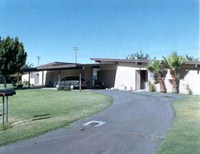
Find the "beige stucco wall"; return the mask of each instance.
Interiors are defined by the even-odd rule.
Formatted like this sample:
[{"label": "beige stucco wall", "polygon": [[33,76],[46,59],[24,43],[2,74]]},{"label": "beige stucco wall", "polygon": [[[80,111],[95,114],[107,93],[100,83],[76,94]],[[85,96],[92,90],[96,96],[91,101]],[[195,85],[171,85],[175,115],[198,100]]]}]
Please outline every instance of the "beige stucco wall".
[{"label": "beige stucco wall", "polygon": [[190,85],[188,86],[193,90],[191,91],[195,94],[200,94],[200,71],[199,74],[197,70],[191,70],[187,73],[189,74],[186,74],[185,78],[180,81],[180,91],[182,91],[182,93],[187,93],[186,89],[186,85]]},{"label": "beige stucco wall", "polygon": [[136,71],[142,70],[146,70],[146,65],[143,64],[143,65],[132,64],[128,63],[119,63],[117,66],[116,77],[115,81],[114,88],[119,89],[136,90],[137,86],[137,82],[140,82],[140,80],[137,80],[136,77]]},{"label": "beige stucco wall", "polygon": [[[30,75],[30,84],[33,85],[37,86],[44,85],[46,81],[45,82],[46,78],[46,75],[47,71],[43,71],[43,81],[42,78],[42,71],[37,71],[39,72],[31,72]],[[27,81],[29,81],[29,75],[30,74],[26,73],[22,75],[22,82]],[[36,79],[37,77],[37,81]]]},{"label": "beige stucco wall", "polygon": [[[147,70],[147,65],[140,65],[125,63],[119,63],[117,66],[115,81],[114,88],[119,89],[125,89],[125,86],[127,90],[138,90],[137,86],[138,82],[140,82],[136,74],[138,70]],[[193,66],[189,66],[191,67],[186,67],[181,70],[180,71],[181,76],[180,77],[180,83],[179,87],[180,93],[186,94],[187,93],[186,86],[187,84],[190,87],[194,95],[195,94],[200,94],[200,69],[198,72],[198,69]],[[168,92],[172,92],[172,86],[169,81],[170,78],[171,80],[171,76],[168,69],[166,74],[165,81],[166,87]],[[149,71],[148,72],[148,81],[154,81]],[[156,84],[157,90],[158,92],[160,89],[159,84]],[[148,90],[148,86],[146,86],[146,90]]]},{"label": "beige stucco wall", "polygon": [[[22,82],[24,82],[29,81],[29,74],[27,73],[25,74],[23,74],[22,77]],[[34,80],[35,79],[31,78],[30,79],[30,84],[34,84]]]},{"label": "beige stucco wall", "polygon": [[[180,93],[187,94],[186,85],[190,85],[189,86],[191,89],[194,95],[195,94],[200,94],[200,72],[197,72],[199,71],[191,68],[191,69],[186,70],[188,71],[186,75],[184,69],[181,70],[181,74],[185,74],[183,79],[183,77],[181,77],[179,87]],[[172,92],[172,86],[169,81],[170,78],[171,80],[171,76],[168,69],[168,72],[166,76],[165,81],[166,87],[168,92]],[[157,84],[157,88],[159,92],[159,84]]]}]

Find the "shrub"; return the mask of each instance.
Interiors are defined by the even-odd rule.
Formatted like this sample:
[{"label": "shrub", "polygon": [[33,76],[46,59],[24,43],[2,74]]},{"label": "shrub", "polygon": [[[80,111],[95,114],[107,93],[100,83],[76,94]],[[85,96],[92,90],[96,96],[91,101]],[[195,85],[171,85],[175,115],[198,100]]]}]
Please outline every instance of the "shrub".
[{"label": "shrub", "polygon": [[12,86],[15,87],[18,85],[16,83],[12,83]]},{"label": "shrub", "polygon": [[64,86],[63,91],[71,91],[71,88],[69,87],[65,87]]},{"label": "shrub", "polygon": [[19,84],[18,83],[17,88],[23,88],[23,84]]},{"label": "shrub", "polygon": [[57,90],[60,91],[71,91],[71,89],[68,85],[67,87],[58,87]]},{"label": "shrub", "polygon": [[59,91],[63,90],[63,87],[58,87],[57,90]]},{"label": "shrub", "polygon": [[154,83],[151,83],[151,81],[148,81],[148,86],[149,92],[156,92],[156,87]]},{"label": "shrub", "polygon": [[186,90],[188,95],[192,95],[193,93],[189,85],[186,85]]},{"label": "shrub", "polygon": [[29,81],[23,81],[23,85],[24,83],[27,87],[29,85]]}]

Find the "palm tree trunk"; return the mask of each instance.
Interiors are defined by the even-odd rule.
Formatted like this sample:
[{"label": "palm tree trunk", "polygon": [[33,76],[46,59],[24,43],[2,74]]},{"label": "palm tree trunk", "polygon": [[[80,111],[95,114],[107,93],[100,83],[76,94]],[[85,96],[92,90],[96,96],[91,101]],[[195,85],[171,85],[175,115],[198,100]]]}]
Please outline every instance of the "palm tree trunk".
[{"label": "palm tree trunk", "polygon": [[174,93],[178,94],[179,92],[179,79],[178,79],[175,71],[170,71],[170,73],[172,77],[171,83],[172,85],[172,89],[173,93]]},{"label": "palm tree trunk", "polygon": [[179,92],[179,82],[178,78],[173,78],[172,81],[172,87],[173,93],[174,93],[178,94]]},{"label": "palm tree trunk", "polygon": [[160,85],[160,92],[162,93],[166,93],[167,91],[164,80],[163,79],[161,75],[162,74],[158,74],[158,81]]}]

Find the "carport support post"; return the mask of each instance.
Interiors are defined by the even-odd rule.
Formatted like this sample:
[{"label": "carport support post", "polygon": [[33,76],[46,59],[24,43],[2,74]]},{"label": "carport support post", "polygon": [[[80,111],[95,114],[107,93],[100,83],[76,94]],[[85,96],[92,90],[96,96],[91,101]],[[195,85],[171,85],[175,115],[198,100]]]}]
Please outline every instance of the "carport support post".
[{"label": "carport support post", "polygon": [[2,127],[4,127],[4,95],[2,98]]},{"label": "carport support post", "polygon": [[82,85],[81,80],[82,76],[81,78],[82,75],[81,72],[83,71],[80,71],[79,80],[79,89],[81,92],[81,87]]},{"label": "carport support post", "polygon": [[30,72],[29,70],[28,82],[28,86],[30,89]]},{"label": "carport support post", "polygon": [[8,124],[8,96],[6,96],[6,121]]},{"label": "carport support post", "polygon": [[58,79],[59,83],[61,79],[61,71],[59,70]]},{"label": "carport support post", "polygon": [[44,84],[44,71],[42,71],[42,87]]}]

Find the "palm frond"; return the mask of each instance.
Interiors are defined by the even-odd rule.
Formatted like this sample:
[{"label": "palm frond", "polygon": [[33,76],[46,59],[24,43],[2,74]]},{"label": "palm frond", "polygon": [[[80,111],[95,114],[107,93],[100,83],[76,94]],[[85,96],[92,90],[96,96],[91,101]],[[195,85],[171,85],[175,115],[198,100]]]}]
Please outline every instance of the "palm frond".
[{"label": "palm frond", "polygon": [[163,57],[165,64],[167,64],[167,65],[170,69],[174,71],[181,68],[181,67],[185,62],[185,58],[181,56],[178,55],[177,52],[173,52],[170,56],[167,57]]},{"label": "palm frond", "polygon": [[161,71],[162,68],[161,63],[160,61],[154,59],[148,66],[148,70],[151,72],[152,72],[156,73]]}]

